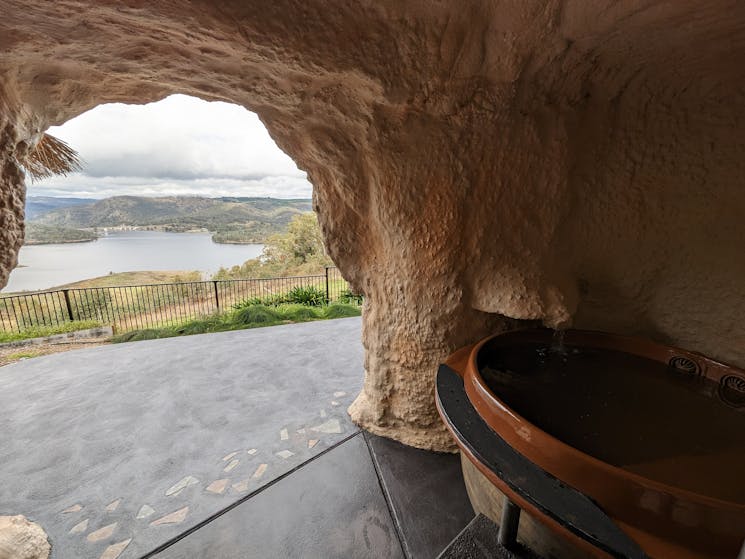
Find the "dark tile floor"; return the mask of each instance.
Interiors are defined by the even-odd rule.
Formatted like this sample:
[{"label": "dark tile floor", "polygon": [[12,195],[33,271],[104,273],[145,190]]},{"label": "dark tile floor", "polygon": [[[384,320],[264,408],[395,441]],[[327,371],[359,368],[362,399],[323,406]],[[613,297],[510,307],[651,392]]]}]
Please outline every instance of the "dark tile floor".
[{"label": "dark tile floor", "polygon": [[432,453],[406,447],[398,443],[363,433],[358,433],[304,464],[299,468],[261,489],[219,516],[207,522],[164,549],[147,556],[159,559],[184,559],[188,558],[219,559],[264,557],[338,559],[375,558],[430,559],[437,556],[474,516],[467,499],[457,456]]},{"label": "dark tile floor", "polygon": [[400,530],[401,538],[407,557],[414,559],[429,559],[438,555],[445,547],[473,517],[474,513],[467,496],[461,472],[460,459],[457,455],[433,453],[408,447],[392,440],[365,434],[386,495],[390,503],[395,521]]}]

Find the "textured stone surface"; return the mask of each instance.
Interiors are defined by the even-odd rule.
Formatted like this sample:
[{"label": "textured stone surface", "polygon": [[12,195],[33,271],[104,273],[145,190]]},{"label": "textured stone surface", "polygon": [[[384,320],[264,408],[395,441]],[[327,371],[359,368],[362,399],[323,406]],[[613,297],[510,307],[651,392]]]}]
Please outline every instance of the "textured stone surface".
[{"label": "textured stone surface", "polygon": [[703,352],[720,359],[744,365],[745,262],[740,253],[745,234],[745,144],[742,123],[745,116],[745,4],[724,0],[667,2],[584,0],[437,2],[304,0],[167,3],[159,2],[0,0],[0,277],[8,276],[22,239],[23,177],[18,165],[43,130],[105,101],[148,102],[176,92],[238,103],[258,113],[276,141],[309,175],[329,252],[352,285],[366,295],[364,342],[367,351],[365,387],[349,411],[367,429],[420,447],[446,449],[452,444],[435,414],[432,395],[435,365],[452,350],[521,319],[644,335]]},{"label": "textured stone surface", "polygon": [[38,524],[31,522],[21,515],[14,516],[0,516],[0,559],[48,559],[51,548],[44,531]]}]

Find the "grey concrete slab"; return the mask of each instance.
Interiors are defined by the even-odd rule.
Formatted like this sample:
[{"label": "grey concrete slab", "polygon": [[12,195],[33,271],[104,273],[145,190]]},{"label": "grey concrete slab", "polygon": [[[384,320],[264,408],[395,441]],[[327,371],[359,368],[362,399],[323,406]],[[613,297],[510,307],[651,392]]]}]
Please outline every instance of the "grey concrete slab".
[{"label": "grey concrete slab", "polygon": [[233,558],[342,559],[403,559],[403,553],[368,450],[361,433],[314,460],[158,554],[155,559],[229,559]]},{"label": "grey concrete slab", "polygon": [[411,559],[430,559],[437,556],[448,544],[475,516],[467,495],[461,469],[459,455],[436,453],[405,446],[395,441],[365,433],[365,437],[371,449],[385,491],[390,502],[407,557]]},{"label": "grey concrete slab", "polygon": [[50,535],[55,559],[99,557],[108,546],[131,539],[120,558],[137,558],[358,430],[345,411],[361,387],[363,375],[363,352],[360,341],[360,318],[336,320],[98,347],[37,358],[0,368],[0,419],[3,429],[0,445],[0,514],[23,514],[40,523]]}]

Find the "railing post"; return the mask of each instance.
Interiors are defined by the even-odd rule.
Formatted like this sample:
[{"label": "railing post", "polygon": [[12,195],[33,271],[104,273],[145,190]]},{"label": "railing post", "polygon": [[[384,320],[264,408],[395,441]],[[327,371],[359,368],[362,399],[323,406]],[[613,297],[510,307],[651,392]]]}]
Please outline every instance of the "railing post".
[{"label": "railing post", "polygon": [[326,300],[326,304],[330,304],[330,299],[329,278],[329,271],[330,267],[326,265],[325,270],[325,284]]},{"label": "railing post", "polygon": [[71,301],[69,295],[69,290],[64,288],[63,292],[67,311],[68,315],[68,319],[73,322],[73,317]]},{"label": "railing post", "polygon": [[215,300],[217,311],[221,310],[220,309],[220,305],[219,301],[218,290],[217,282],[218,281],[214,280],[212,281],[214,289]]}]

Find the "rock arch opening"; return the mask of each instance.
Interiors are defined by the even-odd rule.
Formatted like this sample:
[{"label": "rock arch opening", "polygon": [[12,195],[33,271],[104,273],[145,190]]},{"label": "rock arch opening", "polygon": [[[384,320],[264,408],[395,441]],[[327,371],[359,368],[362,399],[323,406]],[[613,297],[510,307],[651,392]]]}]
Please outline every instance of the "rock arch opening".
[{"label": "rock arch opening", "polygon": [[[163,271],[151,277],[209,280],[221,270],[239,266],[261,254],[263,241],[287,227],[293,216],[310,211],[312,188],[304,173],[277,147],[256,115],[236,105],[206,101],[182,95],[173,95],[146,105],[102,104],[45,133],[75,149],[81,165],[69,173],[38,177],[25,170],[27,184],[25,245],[19,253],[19,266],[12,271],[4,293],[53,288],[116,273],[145,272],[139,276],[122,276],[127,283],[151,283],[147,271]],[[67,245],[66,250],[42,245],[57,242],[89,241],[97,238],[100,242]],[[47,150],[33,160],[52,161]],[[300,275],[304,270],[288,269],[282,275]],[[313,272],[323,271],[324,259]],[[185,232],[200,234],[173,236]]]}]

